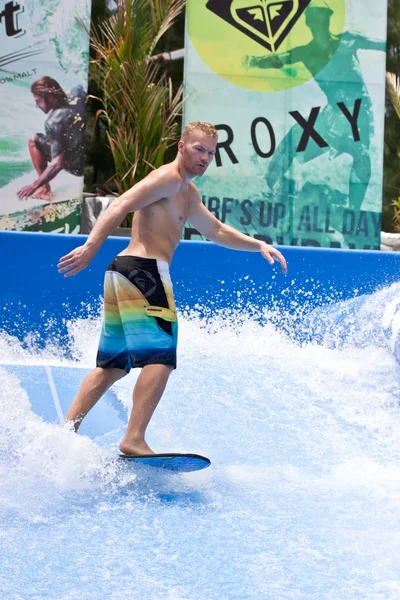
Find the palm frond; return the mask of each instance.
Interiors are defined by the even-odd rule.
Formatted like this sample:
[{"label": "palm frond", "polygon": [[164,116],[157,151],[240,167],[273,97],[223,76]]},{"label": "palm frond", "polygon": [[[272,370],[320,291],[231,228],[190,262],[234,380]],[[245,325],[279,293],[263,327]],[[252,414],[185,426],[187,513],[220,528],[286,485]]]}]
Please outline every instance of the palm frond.
[{"label": "palm frond", "polygon": [[98,115],[106,125],[108,142],[114,160],[115,170],[114,182],[118,192],[122,193],[163,163],[165,152],[177,139],[178,133],[177,119],[182,109],[182,85],[174,95],[171,82],[158,62],[148,60],[157,42],[168,29],[184,7],[184,0],[117,0],[117,11],[93,31],[91,44],[96,56],[91,62],[93,76],[103,93],[103,106]]},{"label": "palm frond", "polygon": [[386,85],[389,98],[395,110],[397,115],[400,120],[400,79],[395,73],[386,72]]},{"label": "palm frond", "polygon": [[152,20],[155,24],[153,40],[151,50],[151,54],[153,53],[155,46],[168,29],[172,26],[176,19],[182,11],[186,3],[186,0],[172,0],[168,1],[162,0],[156,0],[150,4],[152,12]]}]

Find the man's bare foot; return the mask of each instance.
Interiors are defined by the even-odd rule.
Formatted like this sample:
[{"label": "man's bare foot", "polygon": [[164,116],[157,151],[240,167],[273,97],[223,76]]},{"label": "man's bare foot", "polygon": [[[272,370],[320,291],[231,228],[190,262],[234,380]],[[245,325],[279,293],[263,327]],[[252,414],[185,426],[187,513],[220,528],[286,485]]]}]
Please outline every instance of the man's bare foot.
[{"label": "man's bare foot", "polygon": [[37,189],[36,192],[31,196],[33,197],[31,198],[44,200],[50,202],[54,200],[54,194],[53,194],[50,186],[48,185],[44,185]]},{"label": "man's bare foot", "polygon": [[135,456],[142,455],[155,454],[147,444],[144,440],[130,441],[129,442],[124,438],[121,442],[119,448],[121,452],[126,455],[130,455]]}]

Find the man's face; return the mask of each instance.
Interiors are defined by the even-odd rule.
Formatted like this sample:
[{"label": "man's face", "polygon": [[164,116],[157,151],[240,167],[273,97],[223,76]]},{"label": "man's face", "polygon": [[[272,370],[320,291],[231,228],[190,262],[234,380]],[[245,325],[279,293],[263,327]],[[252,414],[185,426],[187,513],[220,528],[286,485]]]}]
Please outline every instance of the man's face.
[{"label": "man's face", "polygon": [[49,112],[50,108],[47,101],[45,97],[36,95],[37,94],[33,94],[33,97],[37,108],[41,109],[43,112],[47,114]]},{"label": "man's face", "polygon": [[215,155],[217,144],[217,138],[208,136],[201,131],[195,130],[189,134],[188,138],[185,141],[181,140],[178,145],[179,150],[182,155],[183,164],[186,170],[195,175],[201,175],[205,172]]},{"label": "man's face", "polygon": [[309,7],[306,11],[306,25],[308,26],[312,33],[325,33],[329,31],[330,23],[330,19],[331,13],[328,9],[320,8]]}]

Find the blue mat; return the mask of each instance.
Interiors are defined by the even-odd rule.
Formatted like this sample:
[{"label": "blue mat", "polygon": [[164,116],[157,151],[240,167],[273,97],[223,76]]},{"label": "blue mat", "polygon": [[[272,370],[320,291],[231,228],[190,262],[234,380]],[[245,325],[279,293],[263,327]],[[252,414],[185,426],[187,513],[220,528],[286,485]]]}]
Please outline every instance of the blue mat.
[{"label": "blue mat", "polygon": [[[84,377],[89,373],[90,369],[70,367],[38,366],[0,364],[7,372],[15,374],[28,394],[32,409],[36,413],[46,422],[62,423],[70,405]],[[118,428],[126,426],[127,422],[127,413],[122,404],[117,398],[112,390],[108,390],[86,417],[80,428],[80,433],[94,439]]]}]

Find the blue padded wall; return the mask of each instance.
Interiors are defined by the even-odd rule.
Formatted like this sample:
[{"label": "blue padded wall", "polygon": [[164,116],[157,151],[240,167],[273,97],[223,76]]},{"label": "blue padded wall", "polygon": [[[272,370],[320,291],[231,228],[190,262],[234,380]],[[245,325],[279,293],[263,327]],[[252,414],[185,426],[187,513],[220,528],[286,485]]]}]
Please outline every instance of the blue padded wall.
[{"label": "blue padded wall", "polygon": [[[233,251],[205,242],[182,242],[176,252],[171,271],[178,308],[204,306],[208,308],[234,306],[239,303],[266,306],[275,304],[291,311],[300,305],[312,308],[335,299],[344,299],[370,292],[399,280],[400,254],[369,251],[353,251],[290,247],[281,248],[287,259],[289,267],[288,276],[283,275],[277,263],[272,267],[257,253]],[[0,232],[1,329],[22,339],[29,331],[42,335],[62,335],[65,320],[75,315],[84,316],[100,303],[104,272],[111,259],[127,245],[127,238],[110,237],[104,244],[89,267],[74,277],[66,278],[57,273],[57,264],[60,257],[85,241],[86,236],[14,232]]]}]

